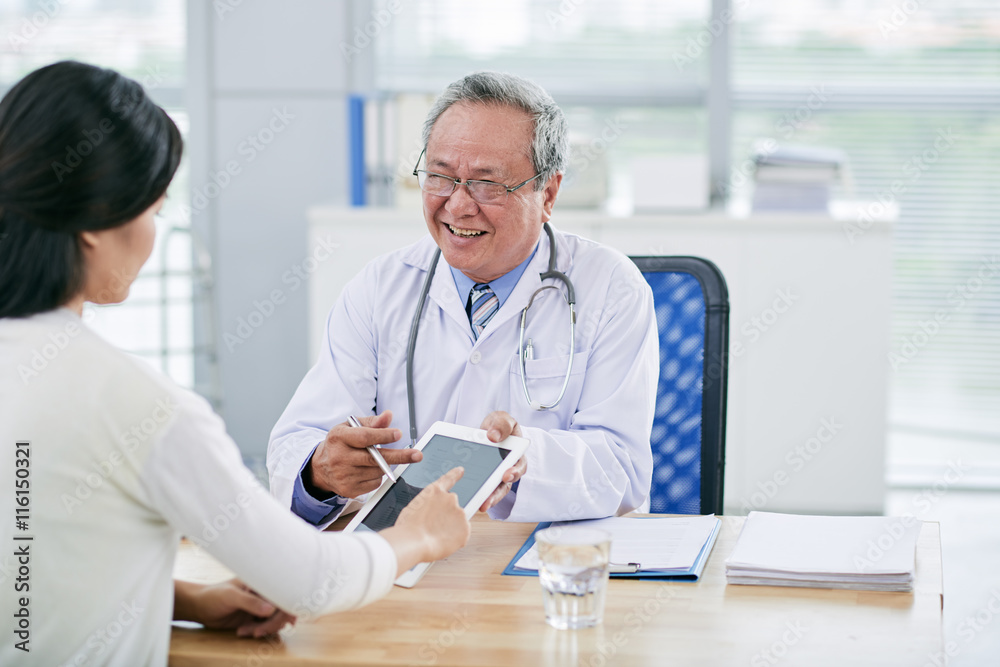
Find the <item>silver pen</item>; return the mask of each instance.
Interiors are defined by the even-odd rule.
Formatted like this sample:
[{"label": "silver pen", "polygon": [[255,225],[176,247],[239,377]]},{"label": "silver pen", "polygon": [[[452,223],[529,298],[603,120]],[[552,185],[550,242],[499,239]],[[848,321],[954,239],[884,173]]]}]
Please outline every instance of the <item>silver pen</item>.
[{"label": "silver pen", "polygon": [[[381,455],[378,449],[374,446],[368,446],[366,449],[383,472],[393,482],[397,482],[396,478],[387,463]],[[350,426],[357,428],[363,428],[363,426],[357,418],[352,415],[347,418],[347,420]]]}]

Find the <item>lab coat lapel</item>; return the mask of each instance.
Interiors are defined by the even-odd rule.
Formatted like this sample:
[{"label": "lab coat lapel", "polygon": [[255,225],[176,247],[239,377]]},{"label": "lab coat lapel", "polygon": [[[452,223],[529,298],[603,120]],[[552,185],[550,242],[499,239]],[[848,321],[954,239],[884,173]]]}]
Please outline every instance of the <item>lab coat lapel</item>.
[{"label": "lab coat lapel", "polygon": [[471,341],[473,337],[468,315],[465,309],[465,302],[462,296],[458,295],[454,277],[452,275],[451,270],[442,253],[439,259],[428,297],[436,304],[465,331]]},{"label": "lab coat lapel", "polygon": [[[439,256],[429,292],[427,297],[457,323],[462,330],[467,332],[470,342],[473,338],[468,316],[465,311],[465,304],[463,298],[458,295],[453,276],[443,254]],[[427,271],[437,247],[432,238],[428,235],[403,256],[403,262],[414,267]],[[424,316],[426,319],[428,310],[425,308]]]}]

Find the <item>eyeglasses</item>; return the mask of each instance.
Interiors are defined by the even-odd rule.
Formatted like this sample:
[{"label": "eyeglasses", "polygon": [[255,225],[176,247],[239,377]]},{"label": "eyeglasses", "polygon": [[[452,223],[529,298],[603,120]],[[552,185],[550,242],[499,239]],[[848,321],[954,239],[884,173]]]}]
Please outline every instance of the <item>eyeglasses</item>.
[{"label": "eyeglasses", "polygon": [[[470,197],[479,204],[496,205],[503,204],[509,194],[540,177],[540,173],[516,185],[510,187],[496,182],[480,180],[464,180],[424,170],[420,170],[415,167],[412,175],[418,176],[418,182],[422,191],[435,196],[448,197],[454,193],[459,184],[467,186]],[[426,147],[421,153],[417,161],[418,166],[426,151]]]}]

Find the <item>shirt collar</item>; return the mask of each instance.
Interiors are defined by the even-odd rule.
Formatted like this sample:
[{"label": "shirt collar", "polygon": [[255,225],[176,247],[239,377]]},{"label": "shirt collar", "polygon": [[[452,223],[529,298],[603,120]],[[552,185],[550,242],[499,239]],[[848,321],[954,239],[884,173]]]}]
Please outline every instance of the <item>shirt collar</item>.
[{"label": "shirt collar", "polygon": [[[538,243],[530,255],[519,265],[507,273],[489,283],[491,288],[498,298],[499,306],[503,305],[512,292],[527,266],[537,251]],[[449,265],[458,292],[464,303],[468,296],[475,282],[459,270]]]}]

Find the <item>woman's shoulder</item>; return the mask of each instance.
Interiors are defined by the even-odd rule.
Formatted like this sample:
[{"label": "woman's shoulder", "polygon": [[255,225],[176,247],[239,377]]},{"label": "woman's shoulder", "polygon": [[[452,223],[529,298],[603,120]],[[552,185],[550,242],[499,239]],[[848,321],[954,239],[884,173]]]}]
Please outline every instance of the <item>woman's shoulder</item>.
[{"label": "woman's shoulder", "polygon": [[146,413],[172,417],[181,408],[198,410],[204,401],[194,393],[181,387],[145,360],[119,349],[89,326],[87,317],[82,318],[69,310],[59,309],[16,321],[3,320],[7,340],[13,340],[18,348],[18,372],[27,389],[36,386],[43,393],[57,385],[77,387],[73,394],[78,405],[109,410],[126,419],[143,420]]}]

